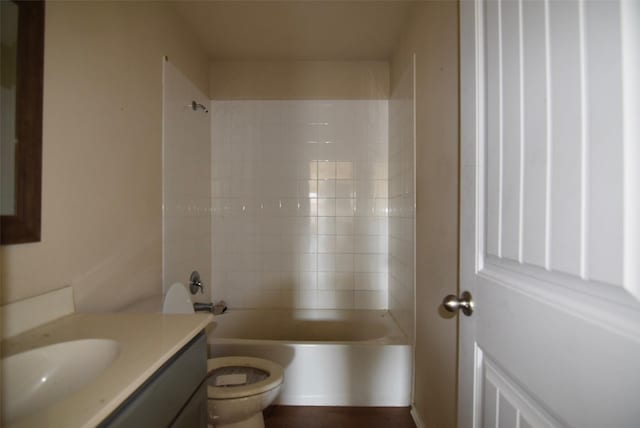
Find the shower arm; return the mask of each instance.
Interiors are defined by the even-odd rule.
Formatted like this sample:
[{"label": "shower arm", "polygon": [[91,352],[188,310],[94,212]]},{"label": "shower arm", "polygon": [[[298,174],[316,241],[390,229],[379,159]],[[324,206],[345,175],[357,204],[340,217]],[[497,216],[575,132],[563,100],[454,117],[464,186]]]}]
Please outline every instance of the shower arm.
[{"label": "shower arm", "polygon": [[193,111],[198,111],[196,110],[201,109],[206,113],[208,113],[208,109],[202,104],[198,103],[194,100],[191,104],[190,106]]}]

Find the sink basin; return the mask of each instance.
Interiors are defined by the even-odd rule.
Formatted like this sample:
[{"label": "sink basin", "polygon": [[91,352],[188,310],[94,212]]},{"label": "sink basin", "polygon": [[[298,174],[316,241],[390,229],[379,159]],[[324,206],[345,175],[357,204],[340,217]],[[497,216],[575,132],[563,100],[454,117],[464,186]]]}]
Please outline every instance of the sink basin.
[{"label": "sink basin", "polygon": [[119,347],[116,341],[105,339],[84,339],[59,343],[34,349],[10,356],[2,360],[2,394],[4,421],[8,423],[44,408],[72,394],[94,379],[110,365],[118,355]]}]

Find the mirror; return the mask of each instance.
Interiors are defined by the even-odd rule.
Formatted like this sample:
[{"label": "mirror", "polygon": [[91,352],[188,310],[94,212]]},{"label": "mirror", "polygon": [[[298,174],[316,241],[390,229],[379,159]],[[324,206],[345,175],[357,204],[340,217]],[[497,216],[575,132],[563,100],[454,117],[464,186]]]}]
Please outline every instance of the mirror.
[{"label": "mirror", "polygon": [[40,241],[42,156],[42,110],[44,43],[44,1],[13,0],[0,2],[1,37],[0,80],[0,176],[1,180],[0,195],[0,244],[5,245]]}]

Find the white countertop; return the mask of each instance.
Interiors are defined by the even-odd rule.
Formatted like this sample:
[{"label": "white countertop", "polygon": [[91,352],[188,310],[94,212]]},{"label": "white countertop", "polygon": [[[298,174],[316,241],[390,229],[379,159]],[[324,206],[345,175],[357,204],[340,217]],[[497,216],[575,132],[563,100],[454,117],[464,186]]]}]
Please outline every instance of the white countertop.
[{"label": "white countertop", "polygon": [[157,370],[213,320],[213,316],[209,314],[179,315],[166,315],[154,313],[80,314],[74,313],[3,341],[2,346],[3,357],[35,348],[66,341],[90,338],[102,338],[116,340],[120,347],[116,360],[92,382],[68,397],[43,410],[16,421],[10,427],[43,427],[56,428],[94,427],[103,420],[152,375]]}]

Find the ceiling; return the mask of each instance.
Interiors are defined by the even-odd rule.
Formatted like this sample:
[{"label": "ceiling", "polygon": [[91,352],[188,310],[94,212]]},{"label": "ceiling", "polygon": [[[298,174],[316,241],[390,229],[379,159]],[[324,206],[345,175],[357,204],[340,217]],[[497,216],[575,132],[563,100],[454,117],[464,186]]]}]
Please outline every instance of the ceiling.
[{"label": "ceiling", "polygon": [[223,1],[179,1],[174,4],[177,11],[195,31],[212,60],[385,60],[389,58],[410,13],[412,1],[304,1],[254,1]]}]

